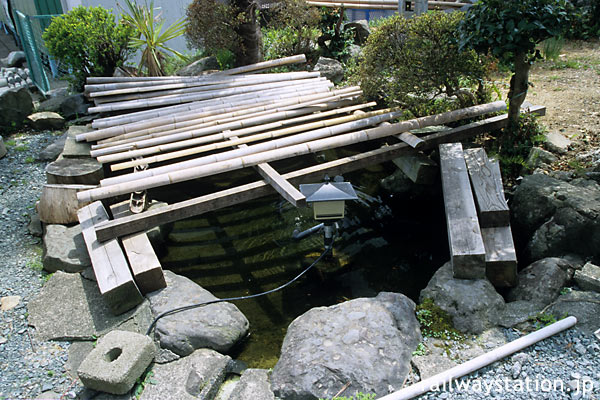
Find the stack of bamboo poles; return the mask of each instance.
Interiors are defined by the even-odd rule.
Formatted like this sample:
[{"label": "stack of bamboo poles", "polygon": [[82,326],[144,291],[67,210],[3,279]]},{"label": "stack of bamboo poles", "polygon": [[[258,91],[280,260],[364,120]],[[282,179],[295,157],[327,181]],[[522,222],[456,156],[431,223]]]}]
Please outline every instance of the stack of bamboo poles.
[{"label": "stack of bamboo poles", "polygon": [[[383,10],[397,10],[399,6],[399,2],[396,0],[314,0],[307,0],[307,4],[311,5],[336,8],[341,7],[348,9],[360,9]],[[469,3],[446,1],[440,1],[430,0],[428,3],[428,9],[433,10],[454,9],[461,8]]]}]

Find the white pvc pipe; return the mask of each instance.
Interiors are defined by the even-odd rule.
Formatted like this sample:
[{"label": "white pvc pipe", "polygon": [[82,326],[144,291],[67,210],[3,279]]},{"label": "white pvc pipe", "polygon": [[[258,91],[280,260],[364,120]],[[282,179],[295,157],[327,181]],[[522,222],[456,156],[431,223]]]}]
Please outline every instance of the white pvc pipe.
[{"label": "white pvc pipe", "polygon": [[439,388],[448,383],[461,377],[469,374],[488,365],[516,352],[521,350],[571,327],[577,323],[577,318],[570,316],[532,333],[511,342],[471,360],[405,388],[395,392],[379,398],[379,400],[408,400],[432,390],[432,388]]}]

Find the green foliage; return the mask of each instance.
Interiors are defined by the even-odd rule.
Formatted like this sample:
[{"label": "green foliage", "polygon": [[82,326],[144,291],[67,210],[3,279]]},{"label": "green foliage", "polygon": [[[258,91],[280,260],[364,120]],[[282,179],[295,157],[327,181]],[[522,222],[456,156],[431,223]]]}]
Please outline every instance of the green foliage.
[{"label": "green foliage", "polygon": [[421,341],[417,346],[417,348],[412,353],[413,356],[422,356],[426,355],[427,351],[426,347],[425,346]]},{"label": "green foliage", "polygon": [[524,53],[531,56],[540,55],[536,51],[536,45],[546,39],[560,35],[568,20],[565,0],[527,0],[515,1],[495,0],[481,0],[470,8],[465,18],[460,25],[460,36],[461,48],[472,47],[478,51],[484,53],[490,52],[499,59],[507,63],[511,63],[517,53]]},{"label": "green foliage", "polygon": [[318,39],[319,50],[321,55],[328,58],[332,58],[341,61],[345,60],[349,54],[349,47],[353,42],[353,35],[351,31],[343,29],[343,23],[346,19],[345,14],[341,9],[335,8],[321,7],[321,17],[318,26],[321,31],[321,35]]},{"label": "green foliage", "polygon": [[218,51],[226,50],[233,54],[240,50],[242,46],[242,39],[237,32],[238,27],[243,23],[245,18],[244,13],[233,5],[229,5],[216,0],[194,0],[188,7],[186,13],[188,20],[188,24],[185,33],[186,38],[191,47],[205,50],[208,54],[217,55]]},{"label": "green foliage", "polygon": [[538,330],[542,328],[550,325],[556,322],[560,319],[553,315],[548,313],[539,313],[534,316],[530,317],[529,318],[528,320],[533,323],[535,329]]},{"label": "green foliage", "polygon": [[508,179],[514,179],[520,174],[532,147],[542,144],[545,140],[544,132],[545,128],[539,124],[535,115],[525,113],[520,115],[518,124],[516,128],[509,127],[505,128],[495,144],[496,148],[491,151],[497,153],[501,167],[503,176]]},{"label": "green foliage", "polygon": [[25,159],[25,163],[31,164],[35,162],[35,161],[34,157],[30,156],[29,156]]},{"label": "green foliage", "polygon": [[560,295],[564,295],[568,294],[572,292],[572,289],[569,287],[563,287],[560,291]]},{"label": "green foliage", "polygon": [[82,89],[87,76],[111,76],[116,67],[120,67],[131,53],[127,43],[136,31],[131,26],[115,22],[114,16],[107,10],[101,7],[84,7],[80,6],[63,15],[54,18],[42,36],[50,55],[68,67],[72,71],[68,78],[72,86],[78,90]]},{"label": "green foliage", "polygon": [[452,317],[438,306],[434,302],[432,298],[426,298],[423,302],[416,307],[416,316],[420,326],[422,335],[426,337],[430,337],[448,340],[463,340],[465,336],[454,328],[452,322]]},{"label": "green foliage", "polygon": [[[359,392],[354,396],[347,397],[343,396],[337,396],[333,398],[329,399],[330,400],[374,400],[376,396],[375,394],[365,394],[361,392]],[[318,400],[328,400],[322,398]]]},{"label": "green foliage", "polygon": [[157,383],[153,378],[154,372],[151,370],[152,366],[149,366],[147,370],[136,380],[136,383],[133,389],[133,394],[136,399],[140,398],[146,385],[149,384],[156,385]]},{"label": "green foliage", "polygon": [[541,51],[544,58],[546,60],[556,61],[558,58],[564,45],[564,38],[559,36],[557,37],[552,37],[547,39],[542,42],[542,49]]},{"label": "green foliage", "polygon": [[142,51],[141,59],[138,68],[140,74],[144,68],[147,74],[151,76],[161,76],[165,75],[165,63],[167,54],[169,53],[187,62],[187,58],[182,54],[166,45],[166,42],[180,36],[185,32],[187,24],[186,20],[182,18],[175,22],[163,31],[164,20],[160,18],[160,14],[154,15],[154,1],[150,0],[149,4],[145,1],[144,5],[138,5],[135,1],[129,0],[124,0],[126,8],[122,17],[125,23],[137,32],[136,36],[132,37],[129,43],[129,47],[133,49]]},{"label": "green foliage", "polygon": [[414,115],[419,116],[465,107],[487,101],[489,92],[484,83],[488,65],[486,58],[479,57],[473,50],[466,49],[461,51],[455,39],[460,21],[464,18],[464,14],[459,12],[450,13],[432,12],[411,19],[395,16],[387,19],[370,35],[364,48],[364,58],[360,66],[360,74],[363,90],[368,97],[381,101],[390,106],[401,106],[410,110]]},{"label": "green foliage", "polygon": [[567,2],[567,9],[569,16],[569,23],[565,34],[568,39],[581,39],[586,40],[592,38],[596,38],[600,37],[600,2],[597,0],[571,0]]}]

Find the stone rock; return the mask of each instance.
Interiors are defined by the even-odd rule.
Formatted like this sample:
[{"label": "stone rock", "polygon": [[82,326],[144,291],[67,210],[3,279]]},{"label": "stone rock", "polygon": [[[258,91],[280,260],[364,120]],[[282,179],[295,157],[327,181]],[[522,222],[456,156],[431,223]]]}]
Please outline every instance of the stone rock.
[{"label": "stone rock", "polygon": [[220,354],[210,349],[199,349],[187,356],[167,364],[156,364],[152,367],[153,378],[158,384],[146,386],[139,400],[169,399],[188,400],[212,400],[228,372],[228,368],[231,358]]},{"label": "stone rock", "polygon": [[[248,333],[249,322],[236,306],[230,303],[218,303],[167,316],[159,320],[156,325],[155,332],[162,348],[166,348],[181,356],[187,356],[197,349],[202,348],[209,348],[225,353]],[[175,308],[192,304],[215,300],[218,299],[209,292],[187,278],[175,274],[169,271],[164,271],[167,287],[147,295],[154,316]]]},{"label": "stone rock", "polygon": [[51,224],[46,226],[46,231],[44,237],[44,251],[42,261],[44,269],[49,272],[63,271],[72,273],[81,271],[91,265],[91,261],[83,238],[80,225],[69,227],[62,225]]},{"label": "stone rock", "polygon": [[90,105],[83,94],[75,94],[65,98],[60,105],[60,112],[64,118],[68,119],[77,118],[86,115]]},{"label": "stone rock", "polygon": [[21,51],[13,51],[8,54],[8,56],[0,60],[0,64],[5,67],[11,68],[16,67],[21,68],[26,61],[26,57],[25,52]]},{"label": "stone rock", "polygon": [[31,95],[28,89],[22,86],[18,88],[5,90],[0,95],[0,126],[17,128],[21,126],[28,115],[30,115],[33,109],[33,104]]},{"label": "stone rock", "polygon": [[219,70],[219,65],[218,60],[213,56],[202,58],[182,68],[176,72],[176,75],[181,76],[195,76],[202,75],[202,72],[210,70]]},{"label": "stone rock", "polygon": [[235,387],[229,397],[229,400],[245,400],[249,399],[256,400],[275,400],[274,394],[271,388],[267,371],[262,369],[246,369],[242,374],[240,380]]},{"label": "stone rock", "polygon": [[69,346],[68,351],[68,360],[65,366],[69,374],[72,378],[77,379],[77,370],[80,364],[95,347],[95,343],[90,341],[75,341]]},{"label": "stone rock", "polygon": [[560,319],[565,316],[575,316],[578,322],[576,326],[580,330],[585,332],[591,334],[600,327],[600,293],[573,290],[569,293],[560,296],[557,302],[546,311]]},{"label": "stone rock", "polygon": [[172,362],[181,358],[180,356],[174,353],[167,349],[164,349],[160,348],[157,353],[154,360],[156,363],[163,364],[167,363]]},{"label": "stone rock", "polygon": [[460,331],[478,334],[495,325],[496,316],[504,310],[505,304],[503,298],[496,291],[490,282],[486,279],[466,280],[453,278],[452,263],[447,262],[433,275],[426,288],[421,291],[420,296],[421,303],[425,298],[431,298],[435,304],[452,316],[454,327]]},{"label": "stone rock", "polygon": [[370,34],[370,30],[369,25],[367,20],[359,20],[355,21],[344,24],[344,31],[350,30],[353,34],[354,42],[357,45],[364,45]]},{"label": "stone rock", "polygon": [[390,293],[380,293],[376,298],[359,298],[329,307],[318,307],[310,310],[297,318],[290,324],[282,346],[281,355],[271,375],[271,383],[275,396],[284,399],[295,399],[299,400],[332,397],[349,382],[351,383],[344,392],[344,396],[354,396],[357,392],[372,393],[381,396],[401,388],[408,373],[411,355],[422,338],[415,315],[415,305],[411,300],[400,294]]},{"label": "stone rock", "polygon": [[35,237],[42,237],[43,235],[43,228],[42,223],[38,214],[37,211],[33,210],[30,214],[30,221],[28,225],[28,230],[31,235]]},{"label": "stone rock", "polygon": [[359,60],[359,59],[362,54],[362,48],[357,45],[353,44],[348,47],[348,55],[346,58],[346,62],[351,59]]},{"label": "stone rock", "polygon": [[524,300],[516,300],[518,301],[507,302],[504,310],[497,316],[497,324],[506,328],[511,328],[527,322],[529,318],[536,315],[544,308],[533,302]]},{"label": "stone rock", "polygon": [[68,87],[59,87],[61,88],[52,89],[47,92],[46,91],[45,97],[48,99],[64,97],[66,97],[69,95],[69,91]]},{"label": "stone rock", "polygon": [[439,353],[429,354],[421,356],[414,355],[411,360],[412,365],[418,370],[421,380],[425,379],[443,372],[456,366],[456,363],[443,354],[443,342],[442,343],[442,347],[427,346],[428,349],[438,350]]},{"label": "stone rock", "polygon": [[33,129],[42,131],[45,130],[54,130],[61,129],[65,126],[65,121],[63,117],[57,113],[53,112],[45,111],[47,112],[39,112],[32,114],[27,117],[28,122]]},{"label": "stone rock", "polygon": [[152,339],[145,335],[126,331],[114,330],[99,339],[97,345],[85,358],[77,370],[78,375],[82,383],[88,388],[113,394],[121,395],[130,391],[138,379],[144,372],[154,358],[155,348]]},{"label": "stone rock", "polygon": [[538,260],[519,272],[518,277],[518,285],[509,291],[507,297],[509,301],[525,300],[544,306],[552,302],[559,294],[561,289],[567,285],[572,276],[571,265],[564,259],[552,257]]},{"label": "stone rock", "polygon": [[560,133],[558,132],[549,132],[545,134],[546,141],[545,139],[544,146],[549,150],[561,154],[566,154],[568,151],[572,143],[572,141]]},{"label": "stone rock", "polygon": [[600,267],[588,262],[584,266],[581,270],[575,272],[574,279],[578,286],[582,289],[586,291],[594,291],[600,293]]},{"label": "stone rock", "polygon": [[583,180],[574,180],[569,183],[541,174],[536,174],[525,177],[515,191],[511,206],[512,224],[516,242],[526,243],[525,255],[532,261],[547,257],[559,257],[565,254],[574,253],[588,259],[600,256],[600,190],[595,182]]},{"label": "stone rock", "polygon": [[338,61],[334,59],[324,57],[320,57],[317,62],[312,71],[318,71],[322,74],[320,75],[325,77],[334,83],[338,83],[341,82],[344,76],[344,72],[342,64]]},{"label": "stone rock", "polygon": [[21,298],[20,296],[6,296],[0,298],[0,310],[3,311],[7,311],[12,309],[19,305]]},{"label": "stone rock", "polygon": [[52,161],[56,160],[63,150],[67,137],[66,133],[57,138],[53,143],[48,146],[37,155],[36,160],[41,161]]},{"label": "stone rock", "polygon": [[7,154],[7,150],[3,141],[3,139],[1,135],[0,137],[0,159],[4,157]]},{"label": "stone rock", "polygon": [[386,190],[392,193],[397,194],[405,194],[411,192],[415,187],[414,182],[408,177],[399,169],[397,169],[390,175],[386,177],[381,180],[381,186]]},{"label": "stone rock", "polygon": [[551,153],[541,148],[537,147],[533,147],[530,152],[526,161],[525,162],[525,168],[531,172],[537,168],[542,168],[547,165],[551,164],[557,161],[559,159]]},{"label": "stone rock", "polygon": [[59,271],[54,273],[42,288],[39,294],[28,303],[29,324],[36,329],[35,335],[41,340],[92,340],[116,328],[144,334],[153,319],[149,304],[146,300],[134,309],[118,316],[114,316],[104,301],[95,282],[85,279],[79,274],[72,274]]}]

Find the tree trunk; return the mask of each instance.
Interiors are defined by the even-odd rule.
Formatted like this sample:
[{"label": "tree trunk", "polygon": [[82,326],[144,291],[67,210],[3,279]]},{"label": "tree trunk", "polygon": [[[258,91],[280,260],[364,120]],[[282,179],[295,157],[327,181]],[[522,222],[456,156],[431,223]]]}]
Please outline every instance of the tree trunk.
[{"label": "tree trunk", "polygon": [[256,15],[256,8],[257,4],[251,0],[233,0],[234,5],[240,10],[242,10],[245,16],[245,20],[237,29],[237,34],[242,38],[241,48],[236,53],[236,66],[242,66],[257,63],[262,61],[262,54],[261,50],[262,44],[260,27]]},{"label": "tree trunk", "polygon": [[508,114],[509,124],[513,126],[517,125],[520,112],[520,108],[525,99],[528,88],[528,79],[530,67],[531,66],[527,59],[527,53],[521,52],[515,55],[514,63],[515,71],[510,82],[510,89],[508,94],[509,100],[509,109]]}]

